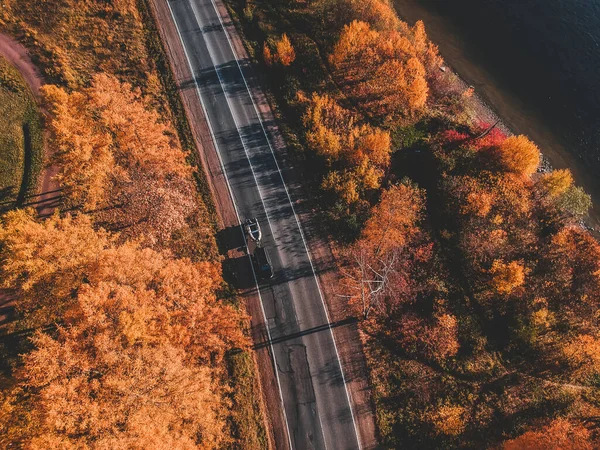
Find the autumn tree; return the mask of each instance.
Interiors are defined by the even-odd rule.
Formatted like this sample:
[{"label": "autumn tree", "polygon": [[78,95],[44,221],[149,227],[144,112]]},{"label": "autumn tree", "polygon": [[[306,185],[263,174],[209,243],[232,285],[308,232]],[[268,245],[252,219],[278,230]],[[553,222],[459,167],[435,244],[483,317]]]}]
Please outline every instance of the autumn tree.
[{"label": "autumn tree", "polygon": [[598,447],[598,443],[593,441],[591,434],[584,426],[563,418],[558,418],[542,429],[527,432],[515,439],[506,441],[503,446],[503,450],[561,450],[565,449],[574,450],[591,450]]},{"label": "autumn tree", "polygon": [[94,221],[103,227],[123,230],[122,238],[143,239],[144,244],[159,248],[168,248],[175,238],[188,237],[184,245],[178,245],[186,256],[185,247],[198,249],[200,256],[216,257],[208,248],[213,244],[211,232],[195,233],[195,228],[205,231],[208,213],[197,192],[186,157],[170,124],[164,122],[137,89],[110,76],[101,74],[95,76],[90,87],[68,94],[64,90],[52,86],[46,87],[46,100],[52,113],[50,123],[56,152],[57,164],[61,169],[59,180],[72,203],[94,211]]},{"label": "autumn tree", "polygon": [[325,26],[338,32],[347,24],[354,20],[361,20],[367,23],[376,30],[390,30],[407,25],[400,21],[394,9],[388,2],[380,0],[320,0],[316,2],[319,17],[323,21]]},{"label": "autumn tree", "polygon": [[582,334],[570,340],[562,349],[563,356],[566,362],[572,371],[572,376],[577,380],[585,382],[589,382],[593,376],[600,374],[600,341],[598,338],[588,334]]},{"label": "autumn tree", "polygon": [[449,403],[445,403],[431,410],[427,415],[428,420],[433,426],[436,432],[441,435],[454,436],[460,435],[465,429],[467,424],[466,411],[463,406]]},{"label": "autumn tree", "polygon": [[294,48],[291,43],[286,33],[284,33],[281,37],[276,44],[276,53],[275,58],[281,65],[285,66],[289,66],[295,61],[296,55]]},{"label": "autumn tree", "polygon": [[596,240],[585,231],[569,226],[553,236],[548,246],[540,252],[543,257],[547,275],[543,280],[544,290],[552,308],[570,318],[569,322],[573,325],[579,321],[586,322],[592,317],[592,323],[597,323],[598,312],[600,304],[600,280],[597,276],[600,272],[600,246]]},{"label": "autumn tree", "polygon": [[404,246],[418,230],[417,224],[422,218],[425,200],[423,191],[409,184],[401,183],[391,187],[386,191],[382,193],[380,201],[373,209],[371,218],[367,221],[363,233],[363,240],[373,248],[376,254],[381,254],[396,247]]},{"label": "autumn tree", "polygon": [[263,51],[262,56],[263,54],[263,60],[267,66],[271,67],[274,61],[274,58],[272,54],[271,50],[266,41],[263,46]]},{"label": "autumn tree", "polygon": [[90,87],[69,94],[61,88],[54,86],[43,87],[44,98],[51,113],[49,124],[55,153],[56,164],[61,168],[57,181],[67,190],[72,201],[91,209],[105,204],[113,186],[127,182],[128,175],[141,170],[148,176],[162,178],[190,174],[190,169],[186,162],[186,156],[179,144],[170,125],[160,121],[158,115],[141,96],[140,91],[107,75],[102,74],[94,76]]},{"label": "autumn tree", "polygon": [[519,136],[512,136],[506,139],[497,149],[501,164],[505,170],[528,177],[532,175],[537,169],[540,163],[541,156],[538,147],[525,136],[521,135]]},{"label": "autumn tree", "polygon": [[[116,237],[102,230],[95,231],[88,216],[82,215],[75,218],[55,216],[41,223],[33,218],[32,212],[16,211],[6,215],[0,233],[0,259],[3,277],[3,286],[17,290],[19,297],[17,308],[25,314],[31,326],[40,326],[62,318],[67,314],[76,314],[76,295],[84,287],[112,281],[125,286],[135,286],[141,299],[147,294],[147,303],[164,309],[153,320],[153,327],[164,326],[160,334],[200,358],[220,361],[226,348],[233,346],[243,346],[246,341],[241,333],[239,325],[243,317],[232,308],[218,303],[215,293],[222,277],[213,262],[194,263],[186,259],[175,259],[167,253],[141,248],[135,243],[116,244]],[[159,316],[164,318],[163,322],[156,320]]]},{"label": "autumn tree", "polygon": [[545,193],[551,198],[556,198],[564,194],[573,184],[573,178],[569,169],[557,169],[550,172],[543,174],[538,181],[539,184]]},{"label": "autumn tree", "polygon": [[408,353],[418,357],[422,357],[428,360],[440,362],[449,357],[455,356],[460,347],[458,340],[458,324],[455,316],[447,313],[441,313],[435,314],[431,319],[418,317],[415,313],[403,314],[399,321],[396,336],[399,345]]},{"label": "autumn tree", "polygon": [[88,97],[92,114],[100,119],[100,126],[104,127],[113,137],[113,152],[119,164],[130,170],[141,170],[152,176],[160,178],[179,175],[186,175],[191,173],[191,169],[186,160],[186,155],[182,150],[171,124],[161,120],[156,110],[151,107],[147,99],[143,98],[138,88],[134,90],[130,84],[120,82],[114,77],[103,74],[98,74],[93,78],[91,87],[84,91]]},{"label": "autumn tree", "polygon": [[359,309],[364,318],[368,318],[372,310],[377,309],[379,313],[384,314],[385,304],[388,297],[397,293],[398,289],[394,286],[403,258],[402,250],[412,239],[418,231],[417,224],[421,217],[424,204],[423,192],[408,184],[400,184],[390,188],[384,192],[378,205],[373,209],[372,216],[367,222],[359,241],[348,249],[346,257],[347,263],[342,271],[343,277],[340,284],[341,294],[350,300],[348,301]]},{"label": "autumn tree", "polygon": [[[439,281],[434,248],[420,227],[425,203],[424,192],[409,183],[400,183],[383,192],[379,204],[373,208],[371,217],[367,222],[359,240],[345,251],[345,260],[338,294],[348,299],[352,306],[380,332],[392,337],[408,352],[418,354],[428,359],[442,360],[455,354],[458,348],[456,319],[443,308],[444,288]],[[434,317],[423,319],[415,315],[413,309],[421,301],[432,302],[436,311]]]},{"label": "autumn tree", "polygon": [[591,196],[584,191],[584,189],[578,186],[570,186],[563,194],[559,196],[556,202],[556,205],[561,212],[570,216],[578,219],[587,214],[592,205]]},{"label": "autumn tree", "polygon": [[519,261],[512,261],[508,263],[497,260],[494,261],[490,270],[492,288],[498,295],[507,295],[513,293],[516,289],[524,284],[527,271],[525,267]]},{"label": "autumn tree", "polygon": [[[216,448],[223,438],[223,399],[211,369],[191,363],[183,350],[164,341],[153,324],[153,320],[160,319],[150,309],[140,308],[138,294],[130,288],[104,284],[95,289],[85,289],[79,296],[79,314],[66,328],[60,328],[56,340],[40,333],[34,340],[36,349],[26,356],[23,371],[24,385],[34,393],[33,413],[39,428],[35,434],[27,439],[31,448],[78,448],[91,445],[109,448],[128,446],[143,448]],[[117,307],[127,304],[126,310]]]},{"label": "autumn tree", "polygon": [[374,255],[372,249],[362,243],[355,246],[347,254],[347,267],[341,270],[342,278],[340,285],[342,296],[348,299],[350,304],[360,311],[364,319],[369,319],[371,313],[374,309],[381,314],[385,314],[385,305],[386,297],[392,293],[394,273],[397,269],[398,260],[401,256],[400,252],[390,252],[378,258]]},{"label": "autumn tree", "polygon": [[335,70],[335,74],[353,98],[371,114],[386,120],[396,120],[402,118],[410,118],[422,110],[427,100],[428,88],[426,78],[427,72],[412,41],[398,31],[381,32],[373,29],[368,23],[355,20],[344,27],[330,57],[330,61]]},{"label": "autumn tree", "polygon": [[2,287],[16,289],[19,299],[16,308],[26,316],[26,322],[31,326],[48,323],[61,317],[65,307],[73,303],[72,295],[87,278],[98,270],[100,255],[113,245],[114,238],[102,230],[94,231],[89,216],[81,215],[76,217],[55,215],[42,222],[35,221],[33,210],[17,210],[8,213],[3,217],[0,229],[0,268],[2,275]]},{"label": "autumn tree", "polygon": [[17,377],[16,393],[3,401],[6,411],[20,411],[19,404],[26,405],[27,414],[22,421],[14,421],[2,412],[0,428],[31,448],[80,448],[85,446],[163,448],[165,444],[179,448],[216,448],[223,443],[226,402],[217,374],[227,349],[247,347],[248,341],[242,331],[243,314],[218,300],[216,294],[222,280],[219,267],[211,262],[193,263],[188,259],[176,259],[168,252],[158,252],[131,242],[119,245],[115,237],[102,230],[94,231],[88,216],[55,216],[41,223],[36,222],[30,211],[16,211],[7,215],[0,230],[1,262],[6,285],[19,290],[19,303],[30,297],[29,310],[43,309],[46,314],[32,326],[44,325],[51,320],[61,320],[54,337],[39,333],[34,340],[36,349],[24,357],[25,365]]},{"label": "autumn tree", "polygon": [[390,165],[391,139],[387,131],[365,124],[359,125],[357,117],[350,111],[342,107],[333,99],[326,95],[313,94],[312,98],[307,101],[307,106],[303,121],[307,130],[305,137],[310,148],[318,155],[324,158],[328,168],[333,169],[323,178],[322,189],[332,192],[347,205],[355,203],[364,197],[365,192],[379,188],[384,175]]},{"label": "autumn tree", "polygon": [[116,161],[112,149],[112,138],[107,130],[101,130],[95,124],[91,116],[88,96],[80,92],[69,94],[64,90],[55,86],[48,85],[41,88],[52,115],[48,122],[55,159],[57,164],[61,169],[57,177],[59,184],[67,190],[73,202],[77,204],[85,204],[91,208],[104,203],[108,195],[108,188],[114,177],[124,176]]}]

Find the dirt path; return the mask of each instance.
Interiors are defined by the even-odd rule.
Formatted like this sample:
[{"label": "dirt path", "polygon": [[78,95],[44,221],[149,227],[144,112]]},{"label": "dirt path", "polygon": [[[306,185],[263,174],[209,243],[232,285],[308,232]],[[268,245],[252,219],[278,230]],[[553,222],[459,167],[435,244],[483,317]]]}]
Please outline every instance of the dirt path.
[{"label": "dirt path", "polygon": [[[0,54],[20,72],[41,108],[41,98],[40,89],[44,82],[40,73],[31,60],[25,47],[9,36],[0,33]],[[28,198],[25,206],[34,206],[41,217],[46,217],[52,214],[60,202],[60,189],[54,177],[58,171],[57,167],[44,165],[41,174],[39,183],[38,194]],[[0,290],[0,328],[10,320],[13,312],[15,298],[11,290]],[[49,158],[46,146],[44,146],[44,158],[46,162]]]},{"label": "dirt path", "polygon": [[[12,64],[21,74],[31,90],[38,104],[41,109],[41,98],[40,89],[44,82],[43,78],[39,71],[32,61],[26,48],[10,36],[0,33],[0,54]],[[44,144],[44,165],[41,174],[37,194],[29,197],[25,206],[31,206],[35,207],[41,217],[46,217],[53,214],[54,210],[59,206],[61,198],[60,188],[54,178],[58,171],[58,167],[47,165],[50,158],[48,151],[48,147]]]}]

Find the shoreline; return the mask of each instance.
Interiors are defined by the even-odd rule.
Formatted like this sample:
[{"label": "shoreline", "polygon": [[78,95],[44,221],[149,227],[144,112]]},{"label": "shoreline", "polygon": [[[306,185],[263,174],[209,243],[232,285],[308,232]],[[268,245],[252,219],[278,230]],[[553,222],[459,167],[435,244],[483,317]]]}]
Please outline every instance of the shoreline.
[{"label": "shoreline", "polygon": [[474,86],[476,96],[491,113],[499,118],[504,125],[513,133],[526,135],[538,145],[544,158],[555,169],[567,168],[571,170],[576,184],[582,187],[592,198],[593,205],[584,221],[585,225],[592,231],[595,237],[600,237],[600,184],[586,163],[567,149],[576,146],[555,130],[536,105],[529,103],[515,95],[500,77],[488,71],[476,50],[464,37],[459,27],[429,7],[423,5],[417,0],[392,0],[392,4],[401,18],[412,26],[418,20],[423,20],[429,39],[437,45],[447,67],[468,85]]}]

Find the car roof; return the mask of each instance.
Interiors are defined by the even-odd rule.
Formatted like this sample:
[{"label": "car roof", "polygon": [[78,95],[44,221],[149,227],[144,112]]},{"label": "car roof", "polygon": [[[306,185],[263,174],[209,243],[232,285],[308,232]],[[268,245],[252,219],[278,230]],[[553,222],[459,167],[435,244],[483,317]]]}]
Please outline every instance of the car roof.
[{"label": "car roof", "polygon": [[255,254],[257,258],[262,259],[266,260],[264,261],[270,263],[270,259],[267,250],[263,247],[257,247],[255,250]]}]

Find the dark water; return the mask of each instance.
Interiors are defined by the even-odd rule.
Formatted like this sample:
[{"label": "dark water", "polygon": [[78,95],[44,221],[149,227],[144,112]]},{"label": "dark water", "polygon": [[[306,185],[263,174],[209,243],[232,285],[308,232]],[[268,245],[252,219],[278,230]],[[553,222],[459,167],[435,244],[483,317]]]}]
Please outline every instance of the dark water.
[{"label": "dark water", "polygon": [[465,38],[476,50],[492,72],[501,76],[511,89],[529,103],[537,106],[552,125],[572,143],[572,152],[592,165],[595,171],[600,170],[600,0],[419,0],[424,4],[442,14],[460,26]]}]

